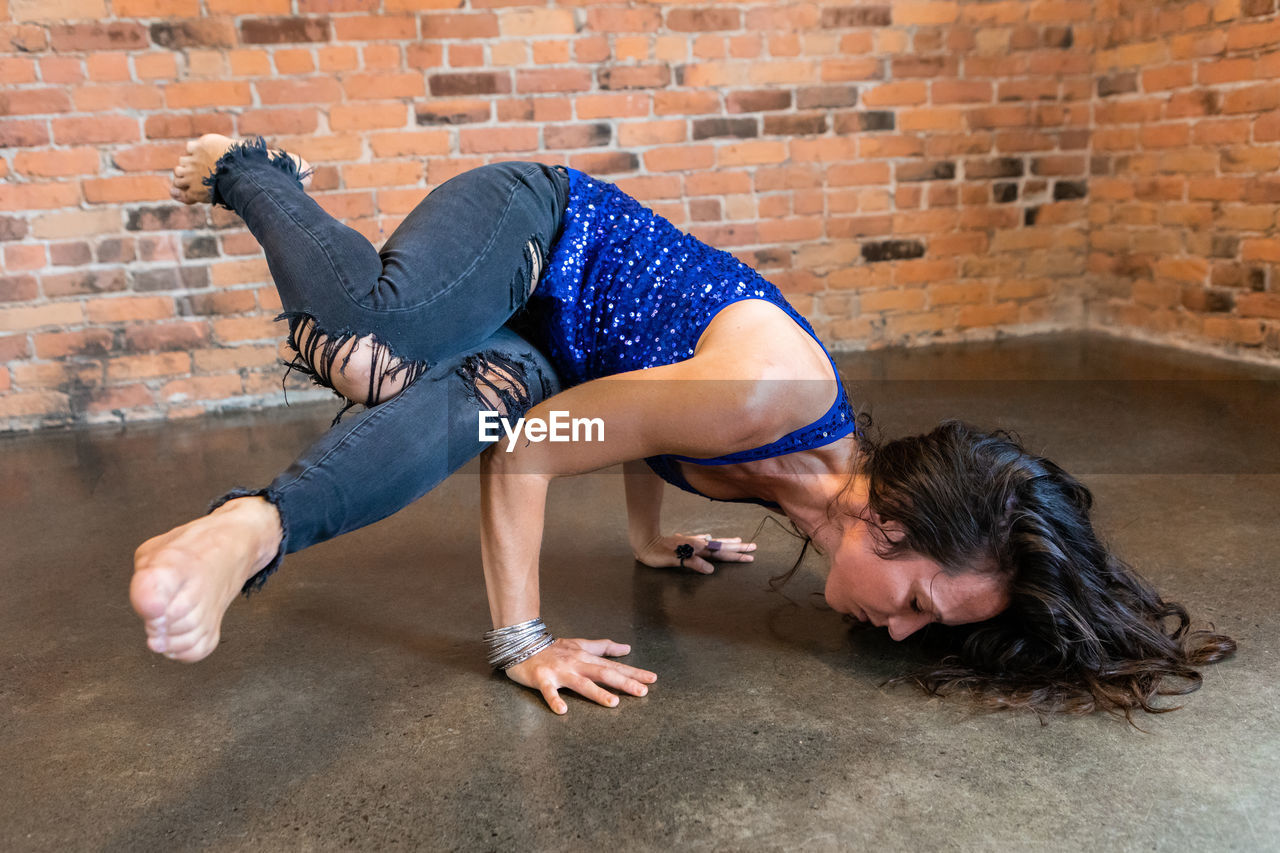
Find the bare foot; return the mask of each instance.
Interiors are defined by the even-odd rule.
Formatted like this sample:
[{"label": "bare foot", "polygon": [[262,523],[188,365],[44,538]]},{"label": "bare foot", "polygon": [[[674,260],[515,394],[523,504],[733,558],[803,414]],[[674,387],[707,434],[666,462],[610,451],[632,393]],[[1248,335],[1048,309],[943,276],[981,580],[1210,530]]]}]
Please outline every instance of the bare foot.
[{"label": "bare foot", "polygon": [[[217,162],[237,140],[218,134],[206,134],[188,143],[188,154],[181,157],[174,169],[170,193],[173,198],[186,204],[195,204],[209,201],[209,188],[204,185],[203,179],[212,174]],[[306,174],[311,166],[299,156],[289,154],[298,164],[300,174]],[[304,188],[310,185],[310,174],[301,179]],[[273,153],[281,153],[276,149],[271,149]]]},{"label": "bare foot", "polygon": [[273,558],[283,537],[276,508],[263,498],[241,498],[229,501],[214,512],[144,542],[135,552],[135,568],[130,587],[132,608],[144,619],[149,649],[170,658],[190,663],[203,659],[213,651],[219,641],[222,616],[240,591],[244,583]]}]

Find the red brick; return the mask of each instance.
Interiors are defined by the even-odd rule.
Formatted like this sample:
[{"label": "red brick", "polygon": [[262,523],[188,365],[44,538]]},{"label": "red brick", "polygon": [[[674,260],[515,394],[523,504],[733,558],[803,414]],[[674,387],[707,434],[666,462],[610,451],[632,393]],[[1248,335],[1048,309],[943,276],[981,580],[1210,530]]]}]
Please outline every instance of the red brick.
[{"label": "red brick", "polygon": [[71,101],[65,89],[59,88],[40,88],[36,89],[14,89],[0,93],[0,116],[46,114],[71,111]]},{"label": "red brick", "polygon": [[502,11],[499,18],[499,30],[503,37],[531,37],[553,35],[572,35],[576,33],[576,27],[573,9],[546,8],[522,10],[518,9]]},{"label": "red brick", "polygon": [[[341,17],[334,19],[335,37],[339,41],[400,40],[415,40],[418,32],[417,21],[412,15],[390,15],[378,14],[373,15],[350,17]],[[372,11],[377,11],[375,3]]]},{"label": "red brick", "polygon": [[89,52],[107,50],[138,50],[149,47],[147,31],[141,24],[127,22],[103,23],[56,24],[49,27],[49,42],[54,50],[62,53],[82,51]]},{"label": "red brick", "polygon": [[[632,93],[627,94],[581,95],[574,99],[574,105],[579,119],[613,118],[645,116],[649,114],[650,99],[647,95]],[[658,99],[665,93],[657,93],[654,97],[654,113],[663,114],[657,107]]]},{"label": "red brick", "polygon": [[16,153],[13,160],[14,169],[20,173],[37,177],[60,177],[97,173],[99,166],[99,156],[96,148],[77,148],[46,150],[23,150]]},{"label": "red brick", "polygon": [[669,86],[671,79],[670,66],[663,65],[654,65],[615,66],[611,68],[601,68],[596,72],[600,90],[611,90],[657,88]]},{"label": "red brick", "polygon": [[[20,276],[0,276],[0,302],[25,302],[37,299],[39,295],[38,285],[35,277],[28,275]],[[9,251],[16,249],[23,249],[27,247],[20,245],[6,246],[5,253],[7,263]],[[41,247],[41,255],[43,256],[43,247]],[[43,257],[41,262],[37,267],[43,264]]]},{"label": "red brick", "polygon": [[86,295],[118,291],[125,289],[124,269],[117,267],[109,270],[88,270],[54,275],[48,274],[42,276],[42,284],[45,295],[51,298]]},{"label": "red brick", "polygon": [[711,168],[715,164],[716,150],[712,145],[685,145],[650,149],[643,154],[646,169],[652,172],[681,171],[693,171]]},{"label": "red brick", "polygon": [[8,183],[0,183],[0,211],[50,209],[73,206],[79,202],[79,190],[74,184],[60,183],[24,183],[20,184]]},{"label": "red brick", "polygon": [[0,309],[0,332],[33,330],[45,327],[64,327],[81,323],[83,319],[83,312],[79,302],[61,302],[34,306],[13,307]]},{"label": "red brick", "polygon": [[243,135],[257,135],[272,136],[280,134],[307,134],[315,132],[318,126],[318,112],[313,109],[274,109],[270,110],[248,110],[239,115],[239,132]]},{"label": "red brick", "polygon": [[362,74],[345,77],[342,82],[342,88],[348,99],[385,100],[395,98],[408,98],[424,96],[425,92],[423,76],[419,73],[399,74]]},{"label": "red brick", "polygon": [[295,104],[324,104],[340,102],[342,89],[332,77],[323,76],[304,79],[289,79],[259,80],[254,83],[258,93],[260,102],[264,105]]},{"label": "red brick", "polygon": [[89,204],[100,204],[146,201],[157,201],[169,198],[169,182],[167,178],[148,175],[91,179],[82,181],[85,199]]},{"label": "red brick", "polygon": [[5,362],[20,358],[26,358],[31,353],[27,335],[9,335],[0,337],[0,362]]},{"label": "red brick", "polygon": [[191,139],[207,133],[217,133],[231,136],[234,132],[232,116],[221,113],[203,113],[201,114],[160,114],[148,116],[145,122],[145,137],[155,139]]},{"label": "red brick", "polygon": [[623,8],[606,6],[587,9],[587,29],[592,32],[603,33],[656,33],[661,25],[661,15],[658,10],[646,8]]},{"label": "red brick", "polygon": [[538,149],[538,129],[534,127],[504,127],[506,128],[463,129],[459,130],[459,152],[465,154],[522,151],[533,151]]},{"label": "red brick", "polygon": [[741,27],[741,12],[735,9],[724,9],[702,8],[700,9],[671,9],[666,16],[666,28],[673,32],[697,32],[735,30]]},{"label": "red brick", "polygon": [[85,303],[85,307],[90,323],[135,322],[145,320],[154,320],[170,318],[173,314],[173,301],[171,297],[157,296],[141,296],[94,299]]},{"label": "red brick", "polygon": [[366,103],[368,104],[350,105],[341,104],[331,107],[329,111],[329,121],[331,129],[336,131],[381,129],[405,127],[408,119],[408,111],[405,105],[400,103]]},{"label": "red brick", "polygon": [[521,93],[534,92],[570,92],[587,91],[593,88],[590,69],[533,69],[531,70],[517,70],[516,75],[516,91]]},{"label": "red brick", "polygon": [[225,375],[198,377],[171,381],[162,386],[156,396],[163,402],[170,403],[191,400],[223,399],[238,395],[243,391],[242,383],[238,374],[226,374]]},{"label": "red brick", "polygon": [[453,13],[439,13],[421,15],[421,38],[426,39],[479,39],[497,37],[499,33],[497,16],[492,13],[461,14]]},{"label": "red brick", "polygon": [[211,81],[209,82],[195,82],[173,83],[163,86],[166,102],[170,109],[179,109],[206,107],[222,107],[252,104],[253,98],[249,83],[240,81]]},{"label": "red brick", "polygon": [[123,416],[125,411],[147,407],[153,405],[155,401],[151,391],[142,384],[138,383],[130,385],[96,388],[91,393],[85,407],[87,413],[95,414],[110,412]]},{"label": "red brick", "polygon": [[223,18],[192,19],[188,20],[165,20],[150,24],[150,38],[157,46],[169,49],[175,49],[207,47],[224,48],[233,46],[236,42],[235,30],[231,20]]}]

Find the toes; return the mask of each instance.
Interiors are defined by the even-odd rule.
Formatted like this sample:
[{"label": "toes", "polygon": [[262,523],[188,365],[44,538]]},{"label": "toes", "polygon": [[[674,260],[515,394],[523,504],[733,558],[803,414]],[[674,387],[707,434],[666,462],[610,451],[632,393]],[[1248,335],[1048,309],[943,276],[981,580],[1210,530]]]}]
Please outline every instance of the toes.
[{"label": "toes", "polygon": [[171,572],[161,569],[137,571],[133,576],[130,586],[130,600],[135,610],[144,620],[151,621],[164,617],[168,608],[181,587],[181,580]]}]

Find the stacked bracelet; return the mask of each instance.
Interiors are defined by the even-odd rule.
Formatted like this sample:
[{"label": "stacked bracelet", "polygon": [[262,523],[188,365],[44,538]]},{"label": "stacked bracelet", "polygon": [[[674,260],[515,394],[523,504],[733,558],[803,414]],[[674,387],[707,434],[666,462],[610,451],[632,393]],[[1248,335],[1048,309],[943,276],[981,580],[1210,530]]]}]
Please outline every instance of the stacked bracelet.
[{"label": "stacked bracelet", "polygon": [[541,618],[537,618],[514,625],[488,631],[483,635],[488,651],[488,664],[495,669],[505,670],[529,658],[551,645],[555,638],[550,634]]}]

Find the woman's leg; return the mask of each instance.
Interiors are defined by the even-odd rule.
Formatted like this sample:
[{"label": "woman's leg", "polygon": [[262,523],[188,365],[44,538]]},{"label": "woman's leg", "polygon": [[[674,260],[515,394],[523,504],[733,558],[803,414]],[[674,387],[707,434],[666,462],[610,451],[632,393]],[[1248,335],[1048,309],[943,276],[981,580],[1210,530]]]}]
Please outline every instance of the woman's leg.
[{"label": "woman's leg", "polygon": [[221,616],[239,592],[255,589],[278,567],[282,556],[385,518],[421,497],[487,446],[478,440],[478,412],[498,411],[514,418],[559,390],[558,378],[542,354],[509,329],[501,329],[476,351],[438,363],[396,397],[334,427],[263,490],[237,489],[219,501],[213,513],[146,542],[137,551],[131,591],[133,606],[146,622],[150,649],[190,663],[210,654],[218,642]]},{"label": "woman's leg", "polygon": [[[272,155],[263,142],[236,143],[228,137],[208,135],[194,143],[175,180],[183,201],[210,200],[237,212],[261,245],[290,323],[290,344],[299,355],[298,366],[351,401],[373,404],[391,397],[437,361],[481,345],[524,304],[558,235],[568,189],[565,170],[527,162],[496,163],[468,171],[437,187],[412,211],[379,252],[361,235],[330,216],[302,190],[296,162],[283,154]],[[207,196],[194,186],[199,175],[206,175]]]}]

